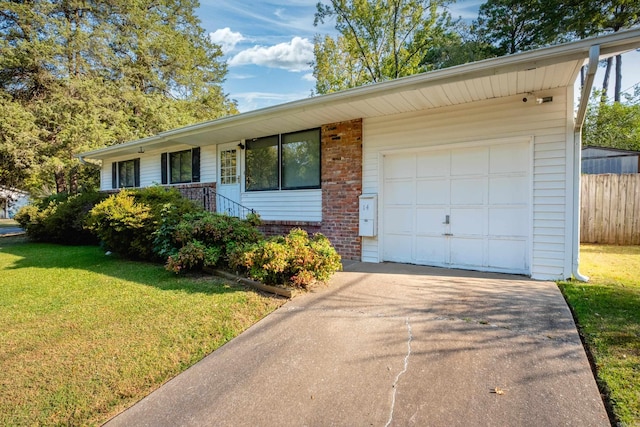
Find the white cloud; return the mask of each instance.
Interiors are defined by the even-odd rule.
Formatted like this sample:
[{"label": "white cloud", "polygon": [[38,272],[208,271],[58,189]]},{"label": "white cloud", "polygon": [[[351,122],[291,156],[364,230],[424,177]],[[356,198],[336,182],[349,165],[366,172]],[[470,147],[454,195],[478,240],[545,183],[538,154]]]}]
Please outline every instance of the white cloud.
[{"label": "white cloud", "polygon": [[313,61],[313,43],[306,38],[294,37],[290,42],[282,43],[267,47],[258,45],[240,52],[228,61],[230,66],[235,66],[252,64],[257,65],[285,69],[289,71],[298,72],[304,71],[309,69],[309,63]]},{"label": "white cloud", "polygon": [[209,36],[212,42],[220,45],[222,50],[225,55],[232,51],[238,43],[246,39],[241,33],[237,32],[233,32],[228,26],[222,29],[218,29],[214,32],[210,33]]},{"label": "white cloud", "polygon": [[238,108],[240,112],[245,112],[293,101],[310,97],[310,92],[287,93],[261,92],[243,92],[232,95],[232,97],[238,101]]},{"label": "white cloud", "polygon": [[315,83],[316,82],[316,78],[314,77],[312,73],[306,73],[308,74],[304,74],[302,77],[303,80]]}]

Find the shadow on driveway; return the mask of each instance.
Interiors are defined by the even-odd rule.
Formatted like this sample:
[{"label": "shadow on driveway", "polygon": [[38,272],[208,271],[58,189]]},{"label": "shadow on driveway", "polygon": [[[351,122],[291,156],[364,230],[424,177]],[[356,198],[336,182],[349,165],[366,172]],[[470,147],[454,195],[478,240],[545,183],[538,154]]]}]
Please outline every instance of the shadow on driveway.
[{"label": "shadow on driveway", "polygon": [[394,264],[374,264],[352,263],[334,277],[329,287],[294,299],[242,334],[114,419],[108,425],[248,425],[424,425],[433,426],[470,425],[558,425],[593,426],[610,424],[569,310],[555,283],[533,281],[524,277]]}]

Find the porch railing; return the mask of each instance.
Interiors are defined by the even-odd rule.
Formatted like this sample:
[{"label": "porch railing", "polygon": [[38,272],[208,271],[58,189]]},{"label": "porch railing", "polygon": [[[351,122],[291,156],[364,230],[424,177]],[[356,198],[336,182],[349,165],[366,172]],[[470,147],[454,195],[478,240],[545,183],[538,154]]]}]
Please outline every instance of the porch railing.
[{"label": "porch railing", "polygon": [[236,202],[235,201],[213,191],[215,195],[216,203],[216,211],[219,213],[224,213],[229,215],[243,219],[246,219],[247,215],[251,213],[254,214],[257,212],[255,210],[242,205]]},{"label": "porch railing", "polygon": [[183,196],[195,202],[208,211],[222,213],[243,219],[250,213],[256,213],[256,211],[241,204],[229,198],[218,193],[211,187],[204,187],[192,188],[179,188]]}]

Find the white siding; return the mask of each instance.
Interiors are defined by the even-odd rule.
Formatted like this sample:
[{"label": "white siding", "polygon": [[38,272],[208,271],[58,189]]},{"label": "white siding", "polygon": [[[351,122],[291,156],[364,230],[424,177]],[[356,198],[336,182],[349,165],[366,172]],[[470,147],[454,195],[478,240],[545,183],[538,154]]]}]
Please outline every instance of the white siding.
[{"label": "white siding", "polygon": [[210,146],[205,146],[201,147],[201,165],[200,163],[201,182],[217,182],[217,172],[216,168],[217,162],[217,145],[212,145]]},{"label": "white siding", "polygon": [[112,165],[111,167],[112,162],[106,160],[102,162],[102,166],[100,172],[100,190],[108,190],[112,188]]},{"label": "white siding", "polygon": [[152,154],[146,154],[146,153],[140,156],[140,181],[141,187],[146,187],[155,184],[161,184],[161,157],[160,153]]},{"label": "white siding", "polygon": [[318,222],[322,220],[322,190],[318,189],[312,190],[259,191],[247,192],[242,193],[241,200],[241,204],[257,211],[263,220],[300,221]]},{"label": "white siding", "polygon": [[[563,88],[545,92],[542,96],[553,96],[553,102],[539,105],[531,102],[523,103],[521,95],[432,110],[368,119],[363,120],[363,193],[377,193],[384,197],[381,188],[381,159],[383,153],[395,150],[407,150],[458,143],[468,143],[515,137],[533,137],[533,212],[531,260],[531,274],[534,278],[545,279],[562,278],[570,274],[565,267],[567,254],[571,251],[566,246],[565,236],[571,231],[566,219],[567,198],[572,194],[566,183],[567,144],[571,145],[573,141],[567,141],[569,120],[567,101],[573,104],[573,98],[568,96],[569,89]],[[378,263],[381,259],[380,237],[363,238],[362,260]]]}]

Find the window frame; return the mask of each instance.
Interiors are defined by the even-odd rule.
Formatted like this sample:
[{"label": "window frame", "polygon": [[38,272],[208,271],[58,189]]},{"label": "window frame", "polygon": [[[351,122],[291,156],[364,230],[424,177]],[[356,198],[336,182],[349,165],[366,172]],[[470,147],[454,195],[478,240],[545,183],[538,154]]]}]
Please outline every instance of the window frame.
[{"label": "window frame", "polygon": [[[171,185],[195,183],[200,182],[201,160],[201,147],[194,147],[187,149],[161,153],[160,163],[161,171],[161,183],[164,185]],[[182,162],[190,163],[190,169],[189,180],[183,180],[182,177],[183,172],[181,170],[179,179],[174,180],[173,174],[172,161],[175,155],[180,155],[190,153],[190,161],[180,160],[182,168]]]},{"label": "window frame", "polygon": [[[321,189],[322,177],[322,133],[320,127],[291,132],[278,134],[246,140],[245,163],[245,170],[244,189],[246,192],[269,191],[289,191],[313,189]],[[284,185],[285,166],[283,160],[283,147],[286,143],[283,143],[285,136],[300,134],[313,131],[317,132],[318,138],[318,175],[317,184],[312,185],[288,186]],[[277,150],[277,186],[273,187],[257,189],[249,189],[248,182],[249,175],[248,171],[249,165],[247,161],[247,152],[250,148],[251,142],[273,138],[277,138],[276,148]]]},{"label": "window frame", "polygon": [[[279,135],[272,135],[259,138],[254,138],[250,140],[246,140],[245,161],[245,176],[244,183],[245,191],[249,192],[270,191],[278,191],[280,188],[280,140]],[[249,167],[249,163],[247,159],[249,150],[251,150],[250,145],[253,143],[263,140],[268,140],[273,138],[277,138],[275,146],[276,148],[276,174],[277,174],[275,187],[249,188],[249,184],[248,181],[250,176]]]},{"label": "window frame", "polygon": [[[112,163],[112,189],[133,188],[140,188],[140,158],[133,158],[135,159],[130,159],[118,161]],[[129,183],[125,182],[123,185],[122,179],[123,169],[128,164],[133,164],[133,173],[131,185],[125,185]]]},{"label": "window frame", "polygon": [[[192,149],[188,149],[184,150],[176,151],[168,153],[168,176],[169,184],[180,184],[189,183],[193,182],[193,156]],[[174,173],[173,161],[176,156],[179,156],[179,175],[178,179],[174,179]],[[188,164],[188,181],[183,179],[183,175],[187,172],[182,170],[184,166],[185,168]],[[185,160],[184,157],[188,153],[188,160]]]}]

